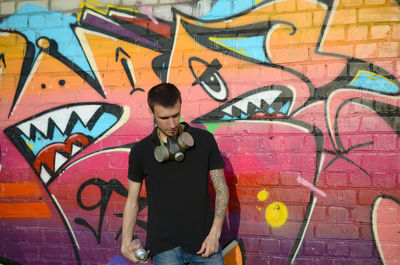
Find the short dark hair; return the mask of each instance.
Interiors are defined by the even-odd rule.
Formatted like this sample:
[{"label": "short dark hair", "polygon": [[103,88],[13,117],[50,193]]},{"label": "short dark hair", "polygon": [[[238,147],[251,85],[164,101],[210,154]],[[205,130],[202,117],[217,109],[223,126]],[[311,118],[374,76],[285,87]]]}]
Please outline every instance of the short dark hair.
[{"label": "short dark hair", "polygon": [[173,107],[178,101],[182,103],[181,95],[180,92],[176,86],[170,83],[161,83],[151,88],[148,93],[147,101],[150,108],[153,112],[154,104],[158,104],[164,107],[169,108]]}]

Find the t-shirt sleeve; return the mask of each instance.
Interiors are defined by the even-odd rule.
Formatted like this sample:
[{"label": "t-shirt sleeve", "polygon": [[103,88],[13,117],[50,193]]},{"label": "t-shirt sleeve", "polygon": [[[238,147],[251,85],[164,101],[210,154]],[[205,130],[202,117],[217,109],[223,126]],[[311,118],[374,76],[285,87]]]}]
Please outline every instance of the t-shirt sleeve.
[{"label": "t-shirt sleeve", "polygon": [[134,145],[131,149],[129,156],[129,160],[128,175],[129,180],[136,182],[142,182],[144,175],[143,169],[140,162],[140,158],[138,154],[137,145]]},{"label": "t-shirt sleeve", "polygon": [[209,170],[217,169],[221,169],[225,167],[225,163],[222,157],[218,146],[213,135],[210,132],[210,145],[209,164]]}]

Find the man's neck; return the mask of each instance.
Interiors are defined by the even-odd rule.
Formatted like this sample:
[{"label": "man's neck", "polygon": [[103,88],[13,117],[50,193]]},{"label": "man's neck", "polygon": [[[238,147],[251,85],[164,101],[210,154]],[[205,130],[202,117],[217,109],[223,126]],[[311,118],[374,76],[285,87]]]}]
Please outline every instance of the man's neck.
[{"label": "man's neck", "polygon": [[[168,139],[168,136],[163,133],[160,129],[157,129],[158,132],[157,132],[159,139],[165,143],[167,143]],[[173,136],[176,138],[177,135]]]},{"label": "man's neck", "polygon": [[167,143],[167,141],[168,137],[164,134],[161,132],[160,131],[160,136],[161,140],[165,143]]}]

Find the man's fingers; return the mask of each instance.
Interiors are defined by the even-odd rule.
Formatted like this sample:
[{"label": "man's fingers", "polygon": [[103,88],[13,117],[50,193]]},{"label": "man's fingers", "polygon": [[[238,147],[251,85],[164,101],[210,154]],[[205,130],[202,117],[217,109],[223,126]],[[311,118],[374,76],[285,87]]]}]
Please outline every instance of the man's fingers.
[{"label": "man's fingers", "polygon": [[140,262],[138,261],[133,253],[134,252],[123,255],[128,259],[135,263],[136,263]]},{"label": "man's fingers", "polygon": [[203,254],[206,249],[205,244],[203,243],[201,249],[195,254],[201,255],[199,254]]},{"label": "man's fingers", "polygon": [[147,254],[147,258],[143,261],[139,262],[142,264],[147,264],[149,261],[150,255],[149,257],[150,252],[148,249]]},{"label": "man's fingers", "polygon": [[196,253],[199,255],[206,258],[216,253],[218,246],[217,248],[211,244],[203,243],[202,248]]},{"label": "man's fingers", "polygon": [[133,262],[137,264],[141,261],[138,260],[134,254],[134,250],[137,248],[131,245],[126,249],[122,253],[126,258]]},{"label": "man's fingers", "polygon": [[210,247],[207,247],[202,255],[202,256],[206,258],[216,253],[214,249]]}]

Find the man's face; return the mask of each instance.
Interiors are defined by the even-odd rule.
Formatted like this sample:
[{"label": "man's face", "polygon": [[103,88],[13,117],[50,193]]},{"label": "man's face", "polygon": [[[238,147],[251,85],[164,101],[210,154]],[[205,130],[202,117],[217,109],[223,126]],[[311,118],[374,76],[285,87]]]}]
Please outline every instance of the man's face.
[{"label": "man's face", "polygon": [[160,130],[160,135],[165,142],[168,136],[174,137],[178,134],[178,130],[180,121],[181,113],[181,104],[178,100],[173,107],[167,108],[159,104],[155,104],[152,111],[155,121],[157,125]]}]

